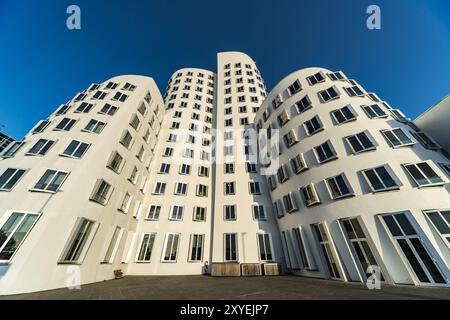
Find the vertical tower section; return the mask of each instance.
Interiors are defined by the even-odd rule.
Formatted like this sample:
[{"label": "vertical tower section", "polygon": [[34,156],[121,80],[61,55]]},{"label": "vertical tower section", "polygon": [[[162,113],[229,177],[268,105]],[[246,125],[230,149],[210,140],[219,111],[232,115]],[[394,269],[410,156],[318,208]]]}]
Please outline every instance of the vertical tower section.
[{"label": "vertical tower section", "polygon": [[165,115],[153,164],[150,169],[149,187],[147,188],[143,210],[140,215],[138,232],[131,241],[128,274],[156,274],[160,275],[181,274],[201,274],[204,270],[204,264],[209,261],[211,224],[213,215],[212,198],[213,194],[212,147],[211,134],[214,103],[214,86],[215,76],[213,72],[201,69],[187,68],[179,70],[170,78],[165,98]]},{"label": "vertical tower section", "polygon": [[3,159],[0,163],[0,294],[11,294],[80,285],[114,278],[116,269],[126,273],[126,264],[121,263],[127,234],[134,231],[137,225],[136,217],[143,201],[148,171],[164,113],[162,96],[152,78],[141,76],[128,75],[112,78],[100,84],[93,84],[60,107],[46,119],[41,121],[20,141],[12,142],[0,155]]},{"label": "vertical tower section", "polygon": [[212,262],[263,263],[281,261],[282,255],[278,231],[265,178],[260,175],[260,166],[257,160],[257,149],[255,145],[251,145],[252,138],[255,132],[254,117],[266,95],[266,90],[259,71],[254,61],[248,55],[238,52],[224,52],[218,54],[217,81],[217,88],[216,92],[217,104],[215,117],[217,132],[215,150],[215,185],[213,243]]},{"label": "vertical tower section", "polygon": [[255,120],[259,129],[279,130],[279,167],[277,173],[267,178],[277,215],[287,265],[294,273],[346,281],[385,281],[391,283],[437,286],[448,286],[450,277],[449,224],[449,175],[444,172],[449,161],[430,140],[424,139],[416,126],[399,110],[393,108],[375,94],[367,91],[354,80],[347,78],[343,72],[334,72],[321,68],[309,68],[292,73],[276,85],[258,111]]}]

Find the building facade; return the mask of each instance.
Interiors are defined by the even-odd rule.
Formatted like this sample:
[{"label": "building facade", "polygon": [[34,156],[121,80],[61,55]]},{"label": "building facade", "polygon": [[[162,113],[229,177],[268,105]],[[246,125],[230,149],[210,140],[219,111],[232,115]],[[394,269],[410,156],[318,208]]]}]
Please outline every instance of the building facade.
[{"label": "building facade", "polygon": [[[0,155],[0,294],[11,294],[74,286],[111,279],[121,275],[185,275],[209,273],[211,264],[280,264],[285,272],[306,276],[365,282],[376,277],[389,283],[445,286],[449,285],[450,235],[449,159],[443,153],[419,138],[423,132],[401,113],[341,73],[319,68],[308,68],[293,73],[280,81],[268,95],[262,77],[254,61],[241,52],[219,52],[216,72],[195,68],[180,69],[172,75],[163,98],[152,78],[140,76],[119,76],[87,88],[36,125],[21,141],[13,141]],[[262,148],[271,162],[259,161]]]}]

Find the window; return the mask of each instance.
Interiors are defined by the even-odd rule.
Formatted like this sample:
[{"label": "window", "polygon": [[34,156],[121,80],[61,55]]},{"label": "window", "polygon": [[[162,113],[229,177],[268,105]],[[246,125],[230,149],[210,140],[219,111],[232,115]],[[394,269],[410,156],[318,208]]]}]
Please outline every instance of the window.
[{"label": "window", "polygon": [[397,129],[387,130],[381,130],[381,131],[392,147],[395,148],[412,145],[416,143],[400,128],[395,128]]},{"label": "window", "polygon": [[153,194],[159,195],[163,195],[165,191],[166,185],[166,183],[162,182],[156,182],[155,185],[154,189]]},{"label": "window", "polygon": [[348,105],[336,110],[331,112],[332,115],[337,124],[343,124],[351,121],[356,120],[356,116],[357,116],[353,109]]},{"label": "window", "polygon": [[25,169],[7,168],[0,177],[0,191],[10,191],[24,175],[26,171]]},{"label": "window", "polygon": [[78,108],[73,112],[78,113],[89,113],[92,108],[93,108],[93,104],[85,103],[87,102],[82,102]]},{"label": "window", "polygon": [[249,173],[256,173],[257,171],[257,167],[256,163],[254,163],[246,162],[246,171]]},{"label": "window", "polygon": [[51,140],[41,139],[39,139],[34,145],[26,154],[27,155],[45,155],[50,148],[55,144],[55,141]]},{"label": "window", "polygon": [[25,143],[25,141],[13,141],[4,149],[0,155],[0,157],[4,158],[8,158],[13,157],[16,153]]},{"label": "window", "polygon": [[339,72],[329,73],[328,76],[329,76],[331,80],[335,81],[340,80],[344,80],[345,78],[342,73],[343,72],[337,71]]},{"label": "window", "polygon": [[178,182],[176,185],[174,194],[177,195],[186,195],[187,193],[187,184],[185,183]]},{"label": "window", "polygon": [[[367,272],[369,265],[380,265],[376,260],[374,255],[368,243],[367,238],[358,219],[359,218],[350,218],[341,220],[340,219],[340,224],[341,223],[348,242],[350,246],[351,253],[355,260],[359,262],[360,268],[365,274],[366,280],[373,274]],[[383,281],[384,279],[382,273],[381,275],[381,279],[377,279]]]},{"label": "window", "polygon": [[199,171],[198,175],[202,177],[208,177],[209,175],[209,169],[207,167],[201,166],[199,167]]},{"label": "window", "polygon": [[169,218],[170,220],[174,220],[181,221],[183,218],[183,212],[184,208],[183,206],[173,205],[172,207],[171,205],[171,210]]},{"label": "window", "polygon": [[312,104],[308,96],[306,94],[302,99],[298,101],[295,105],[298,111],[298,113],[302,113],[311,108],[312,106]]},{"label": "window", "polygon": [[318,204],[322,203],[321,202],[318,195],[314,185],[315,184],[311,183],[301,188],[300,189],[300,190],[303,196],[304,202],[306,206],[310,206]]},{"label": "window", "polygon": [[354,154],[376,149],[376,147],[372,140],[369,136],[365,131],[349,136],[345,138],[345,139],[351,148]]},{"label": "window", "polygon": [[62,171],[50,169],[47,169],[43,175],[32,189],[34,191],[38,191],[57,192],[69,174],[69,172]]},{"label": "window", "polygon": [[324,129],[323,126],[323,125],[319,117],[319,116],[316,115],[316,116],[312,118],[304,123],[305,128],[308,135],[312,135]]},{"label": "window", "polygon": [[109,183],[102,179],[98,179],[100,180],[97,180],[92,193],[89,199],[100,204],[105,205],[107,204],[111,195],[113,191],[113,188]]},{"label": "window", "polygon": [[142,235],[142,237],[140,247],[138,251],[138,254],[136,258],[136,262],[150,262],[152,253],[153,246],[155,241],[156,234],[154,233],[146,233]]},{"label": "window", "polygon": [[253,195],[261,194],[261,191],[259,182],[249,182],[249,188],[250,194],[255,194]]},{"label": "window", "polygon": [[281,95],[279,93],[272,101],[272,105],[274,109],[276,109],[282,104],[283,100]]},{"label": "window", "polygon": [[401,165],[406,169],[409,174],[414,180],[418,187],[434,186],[446,184],[444,181],[427,162],[420,162],[422,163],[408,164]]},{"label": "window", "polygon": [[329,140],[324,143],[314,148],[315,153],[317,159],[320,164],[337,158],[337,155],[330,141]]},{"label": "window", "polygon": [[231,195],[235,194],[235,182],[224,182],[225,195]]},{"label": "window", "polygon": [[334,251],[332,250],[332,246],[331,239],[329,236],[324,223],[319,223],[312,226],[315,232],[317,240],[319,243],[322,252],[322,256],[324,257],[330,277],[334,279],[342,279],[338,268],[337,258]]},{"label": "window", "polygon": [[224,251],[225,249],[224,256],[225,254],[224,260],[227,261],[236,261],[238,260],[237,251],[237,234],[235,233],[227,233],[225,234],[224,235]]},{"label": "window", "polygon": [[288,91],[291,96],[296,93],[300,91],[301,89],[301,85],[299,80],[296,80],[295,82],[291,84],[288,88]]},{"label": "window", "polygon": [[413,132],[414,135],[425,148],[433,150],[441,149],[441,146],[434,141],[427,133],[418,131],[420,132]]},{"label": "window", "polygon": [[289,178],[288,174],[286,172],[284,165],[281,165],[278,170],[277,172],[278,178],[279,183],[282,183],[288,180]]},{"label": "window", "polygon": [[208,187],[207,185],[199,184],[197,186],[196,195],[202,197],[207,197],[208,195]]},{"label": "window", "polygon": [[163,252],[162,262],[176,262],[177,258],[177,254],[180,236],[180,234],[172,233],[168,233],[165,240]]},{"label": "window", "polygon": [[68,118],[63,118],[54,129],[54,130],[61,131],[68,131],[73,127],[77,120]]},{"label": "window", "polygon": [[124,162],[123,157],[116,151],[114,151],[111,155],[109,160],[107,164],[107,167],[119,174],[123,166]]},{"label": "window", "polygon": [[303,265],[303,269],[304,268],[310,269],[311,266],[308,258],[306,246],[307,242],[305,241],[307,240],[304,236],[302,231],[302,227],[292,228],[296,242]]},{"label": "window", "polygon": [[307,80],[311,86],[312,86],[318,83],[326,81],[325,80],[325,79],[322,73],[323,72],[319,72],[311,76],[307,77]]},{"label": "window", "polygon": [[172,156],[173,154],[174,149],[170,147],[166,147],[165,151],[163,156],[168,157]]},{"label": "window", "polygon": [[151,205],[150,204],[149,209],[146,220],[159,220],[159,218],[161,210],[161,206],[159,205]]},{"label": "window", "polygon": [[141,103],[139,107],[138,106],[138,111],[141,115],[145,117],[147,113],[147,108],[144,103]]},{"label": "window", "polygon": [[61,105],[57,111],[55,115],[57,116],[66,114],[69,110],[71,107],[68,105]]},{"label": "window", "polygon": [[318,92],[319,99],[324,103],[329,101],[332,100],[339,98],[339,94],[338,90],[334,87],[333,87],[328,88],[328,89]]},{"label": "window", "polygon": [[384,118],[388,116],[387,115],[381,108],[378,104],[373,104],[375,105],[367,106],[362,106],[363,109],[367,115],[370,119],[380,118]]},{"label": "window", "polygon": [[161,174],[168,174],[170,170],[170,164],[166,163],[161,163],[160,169],[159,172]]},{"label": "window", "polygon": [[128,192],[126,192],[122,201],[120,208],[118,210],[126,214],[128,211],[131,201],[132,197],[131,196]]},{"label": "window", "polygon": [[397,245],[398,250],[403,254],[404,259],[410,266],[415,276],[420,283],[428,283],[445,284],[446,282],[434,259],[427,249],[424,242],[418,234],[405,213],[400,213],[398,214],[388,214],[380,216],[385,226],[391,235],[393,240]]},{"label": "window", "polygon": [[291,192],[284,196],[283,195],[283,200],[286,212],[289,213],[291,213],[298,210],[298,208],[294,196],[293,198],[293,194]]},{"label": "window", "polygon": [[206,221],[206,207],[199,207],[195,206],[193,210],[193,220],[196,221]]},{"label": "window", "polygon": [[141,122],[140,121],[137,115],[135,114],[134,114],[131,119],[129,125],[130,123],[130,126],[134,128],[137,132],[139,130]]},{"label": "window", "polygon": [[234,163],[225,163],[225,172],[226,174],[230,174],[234,173]]},{"label": "window", "polygon": [[344,87],[344,89],[350,97],[360,96],[359,97],[366,95],[364,93],[359,86],[355,85],[356,86],[348,87]]},{"label": "window", "polygon": [[253,216],[255,220],[266,220],[266,217],[264,207],[263,205],[252,205]]},{"label": "window", "polygon": [[115,114],[118,109],[118,108],[107,103],[106,103],[99,112],[99,113],[112,116]]},{"label": "window", "polygon": [[277,117],[278,119],[278,123],[280,127],[283,127],[290,119],[290,118],[286,110],[285,110]]},{"label": "window", "polygon": [[69,145],[63,152],[63,153],[60,155],[78,159],[82,157],[90,146],[90,144],[86,143],[76,140],[72,140]]},{"label": "window", "polygon": [[0,263],[9,262],[29,233],[39,217],[39,214],[35,213],[16,212],[12,211],[5,214],[0,221],[0,222],[4,222],[0,228]]},{"label": "window", "polygon": [[95,119],[91,119],[84,129],[84,131],[90,132],[98,134],[101,132],[106,125],[106,123]]},{"label": "window", "polygon": [[350,196],[353,196],[354,194],[353,190],[344,173],[339,174],[339,175],[329,178],[325,179],[327,187],[332,199],[334,200]]},{"label": "window", "polygon": [[288,148],[292,146],[298,142],[299,141],[296,134],[294,129],[292,129],[289,131],[284,136],[284,141],[286,145]]},{"label": "window", "polygon": [[191,172],[191,166],[186,164],[181,164],[180,167],[179,173],[185,175],[189,175]]},{"label": "window", "polygon": [[300,153],[295,156],[295,157],[291,159],[292,166],[295,173],[298,174],[303,171],[307,169],[309,169],[308,168],[304,159],[304,158],[303,154]]},{"label": "window", "polygon": [[112,99],[113,100],[123,102],[129,97],[125,94],[120,92],[116,92],[116,93]]},{"label": "window", "polygon": [[75,102],[81,101],[85,99],[87,95],[88,94],[80,93],[75,97]]},{"label": "window", "polygon": [[120,242],[120,239],[122,235],[122,230],[120,227],[116,227],[114,230],[112,237],[105,256],[103,260],[103,263],[112,263],[114,259],[115,253]]},{"label": "window", "polygon": [[390,190],[399,189],[400,187],[393,176],[389,172],[386,166],[382,166],[374,168],[363,170],[363,173],[369,185],[373,192],[386,191]]},{"label": "window", "polygon": [[406,123],[410,120],[398,109],[390,109],[389,112],[391,113],[392,117],[398,121],[404,123]]},{"label": "window", "polygon": [[117,89],[115,88],[119,85],[116,83],[112,82],[108,82],[108,84],[106,86],[107,89]]},{"label": "window", "polygon": [[81,264],[87,252],[89,245],[93,238],[96,230],[98,226],[94,221],[89,220],[85,218],[78,218],[73,232],[59,262],[60,263],[66,263]]},{"label": "window", "polygon": [[234,205],[225,205],[224,208],[224,220],[228,221],[232,220],[236,220],[236,206]]},{"label": "window", "polygon": [[204,237],[206,237],[202,234],[193,234],[191,235],[190,244],[190,248],[189,253],[190,251],[190,257],[189,261],[202,261],[203,255],[203,249]]},{"label": "window", "polygon": [[436,230],[442,237],[442,238],[446,244],[450,247],[450,210],[434,210],[432,211],[426,211],[425,214],[427,218],[431,221]]},{"label": "window", "polygon": [[43,132],[47,127],[50,123],[50,121],[48,120],[43,120],[38,123],[38,124],[34,129],[32,132],[34,134]]},{"label": "window", "polygon": [[127,130],[125,130],[122,135],[120,142],[125,148],[129,149],[131,146],[133,138],[129,131]]},{"label": "window", "polygon": [[232,120],[234,119],[231,118],[229,119],[225,119],[225,125],[226,127],[231,126],[233,125],[233,121]]},{"label": "window", "polygon": [[271,234],[258,234],[258,243],[260,255],[260,260],[263,261],[273,261],[274,259],[273,253],[272,244]]}]

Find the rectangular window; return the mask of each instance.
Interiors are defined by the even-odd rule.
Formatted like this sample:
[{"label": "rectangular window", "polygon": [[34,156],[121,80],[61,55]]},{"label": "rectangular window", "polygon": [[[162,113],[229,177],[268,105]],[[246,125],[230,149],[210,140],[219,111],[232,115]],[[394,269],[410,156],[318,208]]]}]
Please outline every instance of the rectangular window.
[{"label": "rectangular window", "polygon": [[83,130],[84,131],[90,132],[98,134],[101,133],[101,132],[106,125],[106,123],[92,118]]},{"label": "rectangular window", "polygon": [[306,94],[302,99],[298,101],[295,105],[299,113],[303,113],[304,112],[312,107],[312,104],[308,96]]},{"label": "rectangular window", "polygon": [[69,110],[71,107],[68,105],[61,105],[57,111],[55,115],[57,116],[66,114]]},{"label": "rectangular window", "polygon": [[280,184],[283,183],[289,179],[289,175],[286,172],[284,165],[281,165],[278,170],[277,172],[278,180]]},{"label": "rectangular window", "polygon": [[329,73],[328,76],[329,76],[331,80],[335,81],[340,80],[344,80],[345,78],[342,73],[343,72],[338,71],[338,72]]},{"label": "rectangular window", "polygon": [[116,93],[112,99],[113,100],[123,102],[129,97],[127,95],[120,92],[116,92]]},{"label": "rectangular window", "polygon": [[246,171],[249,173],[256,173],[257,171],[257,167],[256,163],[254,163],[246,162]]},{"label": "rectangular window", "polygon": [[97,224],[93,221],[89,220],[85,218],[78,218],[73,232],[60,260],[59,263],[64,263],[81,264],[87,252],[89,245],[93,238],[96,230]]},{"label": "rectangular window", "polygon": [[208,195],[208,186],[206,185],[201,184],[197,184],[196,196],[205,197],[209,196]]},{"label": "rectangular window", "polygon": [[377,103],[373,105],[367,106],[361,106],[367,115],[370,119],[383,118],[387,117],[388,116]]},{"label": "rectangular window", "polygon": [[166,185],[166,183],[162,182],[156,182],[155,185],[154,189],[153,194],[159,195],[163,195],[165,191]]},{"label": "rectangular window", "polygon": [[121,137],[120,142],[125,148],[129,149],[131,146],[133,138],[129,131],[127,130],[125,130]]},{"label": "rectangular window", "polygon": [[50,148],[55,144],[55,141],[51,140],[41,139],[39,139],[34,145],[26,154],[27,155],[45,155]]},{"label": "rectangular window", "polygon": [[161,163],[161,165],[158,173],[161,174],[168,174],[170,170],[170,164],[166,163]]},{"label": "rectangular window", "polygon": [[176,185],[174,194],[177,195],[186,195],[187,193],[187,185],[186,183],[182,183],[178,182]]},{"label": "rectangular window", "polygon": [[446,281],[436,263],[436,259],[430,254],[423,241],[416,231],[405,213],[400,213],[396,214],[388,214],[380,216],[385,226],[389,231],[392,237],[394,242],[409,265],[418,281],[421,283],[446,284]]},{"label": "rectangular window", "polygon": [[15,253],[18,249],[29,233],[36,222],[40,214],[34,213],[14,212],[14,211],[6,214],[2,217],[1,222],[4,222],[0,228],[0,262],[4,263],[10,261]]},{"label": "rectangular window", "polygon": [[113,188],[109,183],[102,179],[98,179],[94,187],[93,191],[90,197],[90,200],[94,201],[100,204],[105,205],[107,204],[111,195],[113,191]]},{"label": "rectangular window", "polygon": [[237,234],[235,233],[227,233],[225,234],[224,235],[224,257],[225,255],[224,260],[227,261],[236,261],[238,260],[237,249]]},{"label": "rectangular window", "polygon": [[179,243],[180,238],[180,234],[176,233],[167,233],[164,245],[163,252],[162,262],[176,262],[177,260],[177,254]]},{"label": "rectangular window", "polygon": [[190,251],[189,261],[202,261],[203,259],[203,251],[204,237],[206,237],[202,234],[192,234],[190,238],[190,248],[189,253]]},{"label": "rectangular window", "polygon": [[393,190],[399,189],[400,187],[396,180],[389,172],[386,166],[381,166],[375,168],[363,170],[363,173],[368,183],[373,192]]},{"label": "rectangular window", "polygon": [[369,136],[367,132],[364,131],[347,137],[345,137],[345,139],[351,148],[354,154],[356,154],[376,149],[376,147],[370,136]]},{"label": "rectangular window", "polygon": [[305,122],[304,123],[305,128],[308,135],[312,135],[324,129],[323,124],[320,119],[319,116],[316,115],[316,116],[309,120]]},{"label": "rectangular window", "polygon": [[303,171],[307,169],[308,169],[303,154],[300,153],[295,156],[295,157],[291,159],[292,167],[295,173],[298,174]]},{"label": "rectangular window", "polygon": [[131,119],[129,123],[131,127],[132,127],[137,131],[139,130],[141,123],[138,116],[135,114],[134,114]]},{"label": "rectangular window", "polygon": [[307,207],[318,204],[322,203],[321,202],[318,195],[314,185],[315,184],[312,183],[300,188],[300,190],[303,196],[304,202]]},{"label": "rectangular window", "polygon": [[307,240],[304,236],[302,232],[302,227],[292,228],[296,242],[297,246],[299,250],[299,254],[301,258],[303,264],[303,268],[310,269],[311,265],[308,258],[306,246],[306,240]]},{"label": "rectangular window", "polygon": [[161,210],[161,206],[159,205],[150,205],[147,217],[146,219],[149,220],[159,220],[159,218]]},{"label": "rectangular window", "polygon": [[301,89],[301,85],[299,80],[296,80],[295,82],[291,84],[288,88],[288,91],[291,96],[296,93],[300,91]]},{"label": "rectangular window", "polygon": [[234,195],[235,193],[235,182],[224,182],[224,187],[225,195]]},{"label": "rectangular window", "polygon": [[447,245],[450,249],[450,210],[434,210],[432,211],[426,211],[425,214],[427,218],[431,221],[437,232],[441,235],[443,240]]},{"label": "rectangular window", "polygon": [[118,109],[118,108],[110,104],[106,103],[99,112],[99,113],[112,116],[115,114]]},{"label": "rectangular window", "polygon": [[24,175],[26,171],[25,169],[7,168],[4,172],[0,177],[0,191],[10,191]]},{"label": "rectangular window", "polygon": [[124,164],[124,160],[122,156],[116,151],[114,151],[111,155],[109,160],[106,166],[118,174],[120,174],[121,170],[122,169]]},{"label": "rectangular window", "polygon": [[288,133],[284,135],[284,141],[286,145],[288,148],[292,146],[298,142],[299,141],[297,137],[296,133],[294,129],[291,129]]},{"label": "rectangular window", "polygon": [[339,98],[339,94],[338,90],[334,87],[331,87],[327,89],[319,92],[318,93],[319,98],[323,103]]},{"label": "rectangular window", "polygon": [[232,220],[236,220],[236,205],[225,205],[224,208],[224,220],[228,221]]},{"label": "rectangular window", "polygon": [[82,102],[79,106],[74,112],[75,113],[89,113],[91,109],[92,109],[94,105],[93,104],[85,103],[87,102]]},{"label": "rectangular window", "polygon": [[170,218],[168,219],[172,220],[181,221],[183,218],[183,212],[184,208],[183,206],[173,205],[172,207],[171,205]]},{"label": "rectangular window", "polygon": [[117,226],[114,231],[109,245],[105,256],[103,260],[103,263],[112,263],[114,259],[115,254],[117,250],[117,248],[120,243],[120,239],[122,235],[122,230],[121,228]]},{"label": "rectangular window", "polygon": [[291,192],[284,196],[283,195],[283,199],[285,210],[287,213],[291,213],[297,211],[298,209],[295,199],[293,196],[293,194]]},{"label": "rectangular window", "polygon": [[230,174],[234,173],[234,163],[225,163],[225,172],[226,174]]},{"label": "rectangular window", "polygon": [[43,120],[39,122],[37,126],[33,129],[32,133],[34,134],[43,132],[47,127],[50,123],[50,121],[48,120]]},{"label": "rectangular window", "polygon": [[255,220],[266,220],[266,217],[264,207],[263,205],[252,205],[253,216]]},{"label": "rectangular window", "polygon": [[195,206],[193,210],[193,221],[206,221],[206,212],[207,208],[205,207],[199,207]]},{"label": "rectangular window", "polygon": [[136,262],[150,262],[153,248],[155,240],[156,234],[157,233],[146,233],[142,235],[142,238],[137,257],[136,258]]},{"label": "rectangular window", "polygon": [[350,196],[353,196],[354,194],[353,190],[344,173],[339,174],[339,175],[329,178],[325,179],[327,187],[332,199],[334,200]]},{"label": "rectangular window", "polygon": [[307,80],[311,86],[316,85],[314,84],[320,83],[325,81],[325,79],[322,73],[323,72],[319,72],[311,76],[307,77]]},{"label": "rectangular window", "polygon": [[189,175],[191,172],[191,166],[187,164],[182,164],[180,165],[179,174],[185,175]]},{"label": "rectangular window", "polygon": [[277,117],[278,119],[278,123],[280,127],[283,127],[288,121],[289,123],[290,118],[286,110],[285,110]]},{"label": "rectangular window", "polygon": [[118,210],[126,214],[127,213],[130,206],[131,200],[132,199],[131,195],[127,192],[126,192],[122,201],[120,208]]},{"label": "rectangular window", "polygon": [[273,261],[274,259],[273,253],[272,244],[271,234],[270,234],[264,233],[266,234],[258,234],[258,243],[260,255],[260,260],[263,261]]},{"label": "rectangular window", "polygon": [[365,95],[364,93],[358,85],[354,85],[356,86],[348,87],[344,87],[344,89],[350,97],[356,97],[356,96],[360,97]]},{"label": "rectangular window", "polygon": [[427,133],[418,131],[420,132],[413,132],[414,135],[423,146],[428,149],[432,150],[436,150],[441,149],[441,146],[432,139]]},{"label": "rectangular window", "polygon": [[418,187],[436,186],[445,184],[445,182],[427,162],[419,162],[421,163],[409,164],[403,164],[402,166],[406,169],[409,174],[414,180]]},{"label": "rectangular window", "polygon": [[327,267],[331,278],[336,279],[342,279],[338,267],[337,258],[332,248],[332,244],[327,231],[324,223],[320,223],[312,225],[313,229],[314,230],[322,252],[322,254],[326,262]]},{"label": "rectangular window", "polygon": [[35,191],[40,191],[57,192],[69,174],[69,172],[62,171],[50,169],[47,169],[43,175],[33,188],[32,190]]},{"label": "rectangular window", "polygon": [[198,175],[202,177],[208,177],[209,175],[209,170],[208,168],[204,166],[200,166],[199,168],[199,172]]},{"label": "rectangular window", "polygon": [[250,194],[257,195],[257,194],[261,194],[261,191],[259,182],[249,182],[249,188]]},{"label": "rectangular window", "polygon": [[68,118],[63,118],[54,129],[54,130],[59,131],[69,131],[73,127],[77,120]]},{"label": "rectangular window", "polygon": [[17,152],[25,143],[25,141],[13,141],[1,152],[0,157],[5,158],[9,158],[14,156]]},{"label": "rectangular window", "polygon": [[349,105],[333,111],[331,113],[333,117],[337,124],[343,124],[352,121],[356,120],[356,116],[357,116],[353,109]]},{"label": "rectangular window", "polygon": [[397,129],[385,130],[381,130],[382,133],[393,148],[408,146],[415,144],[415,142],[400,128],[395,128]]},{"label": "rectangular window", "polygon": [[90,144],[86,143],[76,140],[72,140],[68,146],[63,152],[61,155],[64,156],[79,159],[84,155],[88,148],[89,148]]},{"label": "rectangular window", "polygon": [[107,94],[106,92],[103,92],[99,90],[97,91],[96,91],[94,95],[93,95],[91,99],[96,100],[100,100],[104,99]]},{"label": "rectangular window", "polygon": [[330,140],[329,140],[324,143],[316,147],[314,147],[315,154],[317,159],[320,164],[337,158],[337,155],[332,145]]}]

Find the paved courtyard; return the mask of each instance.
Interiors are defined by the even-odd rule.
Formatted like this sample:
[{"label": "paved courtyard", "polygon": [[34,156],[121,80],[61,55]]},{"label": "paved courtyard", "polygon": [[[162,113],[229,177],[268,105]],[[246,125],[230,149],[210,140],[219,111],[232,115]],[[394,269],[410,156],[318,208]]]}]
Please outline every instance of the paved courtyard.
[{"label": "paved courtyard", "polygon": [[428,288],[408,286],[396,286],[382,285],[381,290],[370,290],[362,283],[349,283],[292,276],[264,277],[248,277],[224,278],[201,276],[128,276],[118,280],[113,280],[82,286],[80,290],[61,289],[28,294],[0,297],[0,299],[81,299],[103,300],[120,299],[160,299],[189,300],[201,299],[210,300],[247,300],[272,299],[276,300],[317,299],[445,299],[450,299],[450,289],[444,288]]}]

